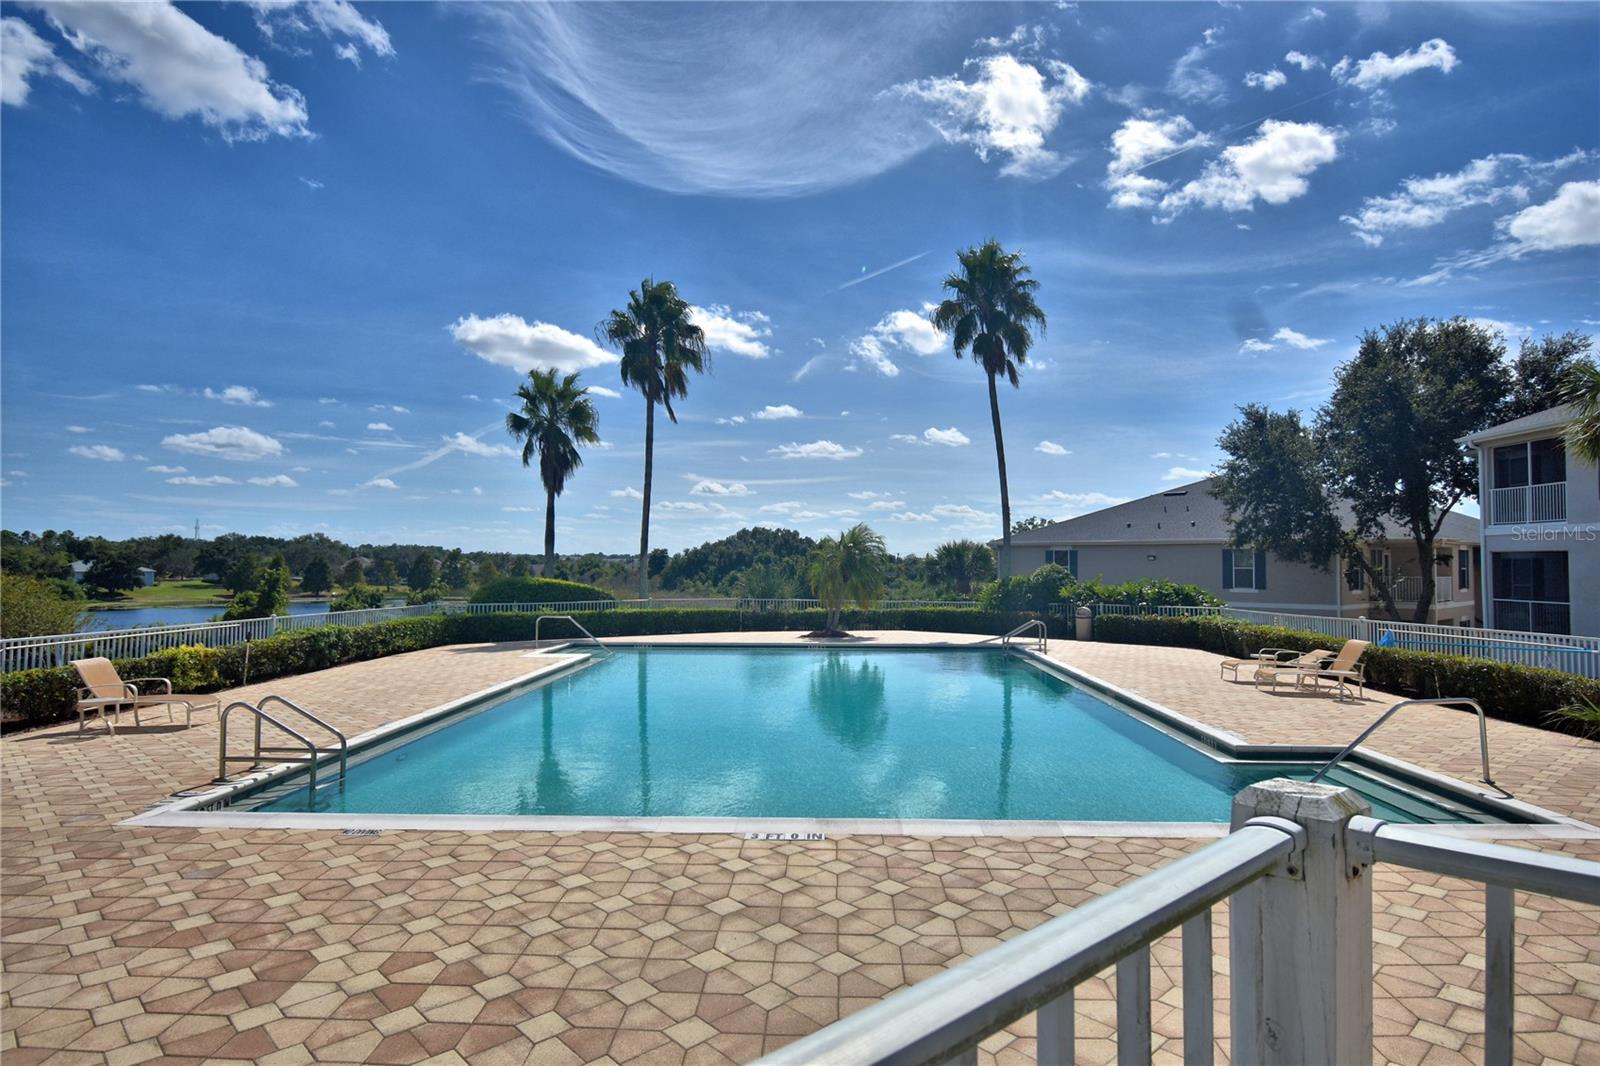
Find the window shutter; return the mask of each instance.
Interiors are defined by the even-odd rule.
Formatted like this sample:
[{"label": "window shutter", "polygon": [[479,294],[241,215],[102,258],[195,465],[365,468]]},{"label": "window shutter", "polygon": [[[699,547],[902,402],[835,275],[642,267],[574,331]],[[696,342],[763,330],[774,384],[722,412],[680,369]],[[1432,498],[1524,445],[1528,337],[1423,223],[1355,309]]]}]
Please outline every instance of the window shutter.
[{"label": "window shutter", "polygon": [[1266,578],[1266,565],[1267,553],[1263,551],[1256,551],[1254,560],[1255,580],[1255,589],[1264,591],[1267,587]]},{"label": "window shutter", "polygon": [[1223,549],[1222,554],[1222,569],[1223,573],[1222,588],[1228,590],[1233,588],[1233,553],[1231,549]]},{"label": "window shutter", "polygon": [[1068,553],[1068,561],[1067,566],[1071,575],[1076,579],[1079,575],[1078,556],[1078,549],[1071,549]]}]

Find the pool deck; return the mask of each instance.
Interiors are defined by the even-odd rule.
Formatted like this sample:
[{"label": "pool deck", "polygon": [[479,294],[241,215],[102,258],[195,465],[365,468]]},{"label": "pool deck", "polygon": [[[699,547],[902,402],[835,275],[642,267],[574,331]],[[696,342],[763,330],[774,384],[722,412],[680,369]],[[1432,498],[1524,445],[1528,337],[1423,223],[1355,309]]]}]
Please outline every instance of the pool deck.
[{"label": "pool deck", "polygon": [[[12,1063],[259,1062],[742,1063],[1205,844],[1203,838],[997,838],[852,835],[805,843],[750,842],[735,834],[449,832],[404,830],[349,837],[337,831],[144,828],[117,823],[213,776],[218,727],[208,714],[186,729],[157,715],[113,738],[68,724],[0,740],[0,1056]],[[1380,866],[1375,882],[1377,1060],[1409,1065],[1482,1061],[1482,891],[1450,879]],[[1050,657],[1253,743],[1343,744],[1393,700],[1378,692],[1359,704],[1263,692],[1217,680],[1216,655],[1184,649],[1051,641]],[[1518,894],[1517,1061],[1600,1064],[1600,910]],[[525,644],[444,647],[233,690],[227,699],[279,692],[320,712],[353,735],[528,673],[551,661]],[[1600,825],[1600,744],[1491,720],[1494,777],[1520,799]],[[1373,739],[1377,751],[1465,780],[1478,776],[1474,719],[1455,711],[1413,707]],[[1156,944],[1151,984],[1158,1060],[1182,1053],[1177,938]],[[1114,1061],[1114,1008],[1108,983],[1097,978],[1078,992],[1079,1061]],[[983,1062],[1033,1061],[1029,1022],[985,1042]],[[651,643],[807,643],[787,633],[650,638]],[[860,644],[968,644],[981,637],[879,632]],[[1516,841],[1600,860],[1600,838]],[[1217,910],[1217,966],[1226,974],[1226,907]],[[1226,979],[1217,981],[1217,1034],[1227,1034]]]}]

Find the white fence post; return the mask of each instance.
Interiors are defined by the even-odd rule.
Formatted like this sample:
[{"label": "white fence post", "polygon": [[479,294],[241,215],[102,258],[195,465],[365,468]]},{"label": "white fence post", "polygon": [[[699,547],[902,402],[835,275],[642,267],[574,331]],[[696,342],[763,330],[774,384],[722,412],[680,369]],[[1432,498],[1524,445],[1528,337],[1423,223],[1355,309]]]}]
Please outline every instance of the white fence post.
[{"label": "white fence post", "polygon": [[1238,1066],[1308,1066],[1372,1061],[1372,898],[1370,869],[1346,852],[1345,827],[1350,818],[1370,812],[1367,803],[1349,789],[1276,779],[1249,786],[1234,798],[1232,824],[1236,830],[1251,818],[1269,816],[1290,820],[1305,828],[1305,850],[1287,860],[1281,872],[1269,874],[1237,892],[1230,903],[1230,963],[1232,998],[1232,1062]]}]

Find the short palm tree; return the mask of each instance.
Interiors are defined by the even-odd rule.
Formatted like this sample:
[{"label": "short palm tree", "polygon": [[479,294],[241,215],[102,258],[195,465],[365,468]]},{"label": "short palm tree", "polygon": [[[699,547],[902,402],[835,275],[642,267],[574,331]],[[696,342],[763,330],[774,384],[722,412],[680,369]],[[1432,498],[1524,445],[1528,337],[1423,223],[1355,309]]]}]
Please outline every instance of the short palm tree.
[{"label": "short palm tree", "polygon": [[883,537],[864,524],[858,524],[835,537],[824,537],[812,550],[807,560],[806,575],[813,592],[827,613],[825,628],[808,635],[815,637],[839,637],[848,636],[839,627],[841,613],[846,603],[853,602],[863,609],[872,609],[881,598],[885,587],[889,557]]},{"label": "short palm tree", "polygon": [[992,551],[987,545],[971,540],[956,540],[940,545],[935,551],[932,559],[934,571],[953,586],[958,593],[964,595],[970,594],[975,583],[990,579],[994,573],[994,559]]},{"label": "short palm tree", "polygon": [[544,551],[544,575],[552,576],[555,556],[555,499],[564,489],[566,482],[582,464],[579,444],[598,444],[597,414],[586,388],[578,386],[579,374],[575,372],[559,377],[554,369],[534,369],[515,394],[521,409],[507,413],[505,422],[508,433],[522,445],[521,462],[526,468],[538,457],[540,477],[546,492]]},{"label": "short palm tree", "polygon": [[1010,504],[997,382],[1002,376],[1014,387],[1019,387],[1019,370],[1034,342],[1034,328],[1043,335],[1047,318],[1034,299],[1039,282],[1031,278],[1020,253],[1006,251],[992,239],[981,246],[958,252],[959,271],[948,276],[943,283],[948,295],[930,315],[933,326],[951,335],[954,352],[959,359],[967,349],[986,374],[1000,485],[1002,532],[1002,576],[1008,571],[1011,540]]},{"label": "short palm tree", "polygon": [[1568,372],[1563,382],[1561,392],[1564,401],[1574,406],[1574,420],[1568,425],[1565,436],[1567,451],[1591,464],[1600,464],[1600,367],[1591,361],[1584,360],[1575,364]]},{"label": "short palm tree", "polygon": [[671,400],[687,396],[689,372],[704,372],[710,366],[703,330],[692,323],[690,307],[669,280],[657,283],[647,277],[636,291],[630,292],[627,309],[613,310],[601,325],[599,334],[622,353],[620,368],[623,383],[641,392],[646,399],[645,448],[639,564],[640,599],[649,599],[649,524],[653,475],[654,412],[657,405],[663,405],[671,421],[677,422]]}]

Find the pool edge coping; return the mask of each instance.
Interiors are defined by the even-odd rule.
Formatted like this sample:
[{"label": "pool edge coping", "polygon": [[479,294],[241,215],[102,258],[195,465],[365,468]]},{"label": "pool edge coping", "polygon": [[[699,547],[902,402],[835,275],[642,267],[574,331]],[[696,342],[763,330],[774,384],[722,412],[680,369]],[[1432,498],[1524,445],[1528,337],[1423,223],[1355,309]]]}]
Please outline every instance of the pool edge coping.
[{"label": "pool edge coping", "polygon": [[[1088,837],[1214,839],[1228,834],[1227,822],[1019,821],[940,819],[825,819],[513,815],[293,813],[210,809],[242,791],[253,790],[304,769],[302,762],[276,764],[226,783],[171,796],[116,825],[152,828],[175,828],[453,831],[458,832],[606,832],[733,835],[800,842],[818,834],[922,837],[1025,838]],[[1419,779],[1443,791],[1469,795],[1480,801],[1538,821],[1531,823],[1479,823],[1430,825],[1430,829],[1481,839],[1600,839],[1600,827],[1523,801],[1490,793],[1468,783],[1377,752],[1357,751],[1350,758]],[[1027,663],[1113,698],[1232,757],[1334,755],[1341,749],[1334,745],[1260,745],[1196,719],[1032,649],[1010,645]],[[523,653],[525,657],[557,657],[561,660],[361,733],[349,740],[350,748],[366,747],[399,733],[596,660],[588,649],[576,654],[573,641]],[[732,647],[816,650],[820,648],[928,650],[993,649],[999,637],[960,643],[899,641],[861,645],[742,643]],[[653,645],[649,637],[612,639],[607,647],[728,648],[728,644],[677,640]]]}]

